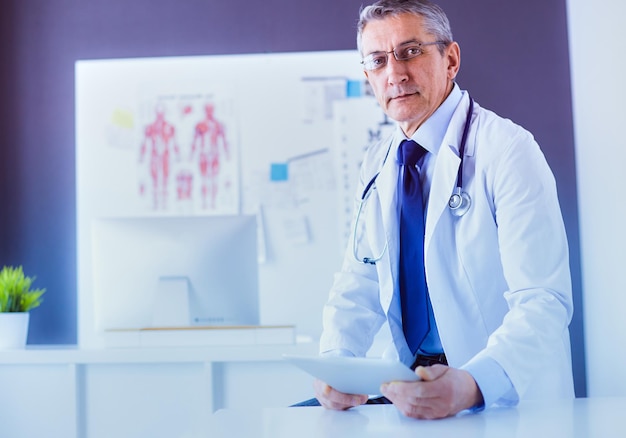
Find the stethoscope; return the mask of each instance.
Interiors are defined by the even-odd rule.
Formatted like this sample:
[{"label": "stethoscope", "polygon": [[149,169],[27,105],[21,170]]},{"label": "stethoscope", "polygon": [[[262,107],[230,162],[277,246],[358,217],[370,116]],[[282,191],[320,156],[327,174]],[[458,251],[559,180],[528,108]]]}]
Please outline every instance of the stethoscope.
[{"label": "stethoscope", "polygon": [[[452,215],[456,217],[461,217],[467,213],[471,205],[471,199],[468,193],[463,190],[462,182],[464,153],[473,111],[473,100],[470,96],[469,103],[469,107],[459,148],[460,163],[457,173],[457,184],[448,202],[448,206]],[[359,219],[364,205],[374,187],[374,184],[380,172],[379,170],[371,179],[364,188],[358,207],[353,230],[353,257],[359,262],[373,265],[382,258],[387,249],[387,241],[381,252],[377,257],[358,257],[358,241],[357,236]],[[383,167],[388,157],[391,148],[391,144],[382,162],[381,168]]]}]

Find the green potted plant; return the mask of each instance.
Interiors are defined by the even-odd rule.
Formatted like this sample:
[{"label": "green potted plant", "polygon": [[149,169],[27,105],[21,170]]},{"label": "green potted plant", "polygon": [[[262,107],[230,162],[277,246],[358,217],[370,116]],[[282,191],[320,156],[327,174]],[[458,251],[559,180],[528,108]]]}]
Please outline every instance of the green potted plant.
[{"label": "green potted plant", "polygon": [[36,278],[24,275],[22,266],[16,267],[4,266],[0,272],[0,348],[6,349],[17,348],[21,348],[25,347],[28,330],[29,316],[29,311],[39,306],[42,301],[42,296],[45,292],[45,289],[31,289],[32,284]]}]

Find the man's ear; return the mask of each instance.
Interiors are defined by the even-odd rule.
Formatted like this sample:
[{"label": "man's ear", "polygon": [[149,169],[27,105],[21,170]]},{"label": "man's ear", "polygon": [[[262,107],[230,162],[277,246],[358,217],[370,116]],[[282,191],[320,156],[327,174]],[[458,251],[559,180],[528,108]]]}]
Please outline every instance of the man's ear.
[{"label": "man's ear", "polygon": [[460,48],[457,42],[452,41],[446,49],[445,57],[447,58],[448,64],[448,78],[453,81],[456,77],[460,68]]}]

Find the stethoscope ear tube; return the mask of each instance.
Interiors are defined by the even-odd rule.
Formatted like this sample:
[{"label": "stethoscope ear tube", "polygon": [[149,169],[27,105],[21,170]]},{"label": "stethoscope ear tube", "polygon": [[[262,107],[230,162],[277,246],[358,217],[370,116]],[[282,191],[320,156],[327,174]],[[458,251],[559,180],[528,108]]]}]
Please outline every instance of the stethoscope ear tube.
[{"label": "stethoscope ear tube", "polygon": [[387,249],[387,241],[385,244],[384,248],[378,256],[366,257],[360,258],[358,255],[358,238],[357,233],[359,220],[361,215],[364,202],[371,189],[372,184],[378,174],[370,181],[367,187],[363,194],[362,199],[360,200],[355,220],[352,239],[353,243],[353,255],[354,259],[362,263],[366,264],[375,265],[383,256]]}]

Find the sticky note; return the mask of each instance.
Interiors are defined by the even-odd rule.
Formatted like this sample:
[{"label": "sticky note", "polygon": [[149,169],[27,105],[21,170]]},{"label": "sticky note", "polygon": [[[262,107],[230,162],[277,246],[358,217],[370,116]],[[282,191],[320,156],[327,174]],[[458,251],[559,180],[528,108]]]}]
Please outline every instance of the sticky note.
[{"label": "sticky note", "polygon": [[270,181],[284,181],[288,180],[288,163],[272,163],[270,170]]},{"label": "sticky note", "polygon": [[134,125],[134,117],[132,112],[124,109],[116,108],[113,112],[111,116],[111,121],[113,125],[121,128],[128,129],[132,129]]},{"label": "sticky note", "polygon": [[361,95],[361,81],[359,80],[348,80],[347,82],[347,86],[346,93],[347,97],[360,97]]}]

